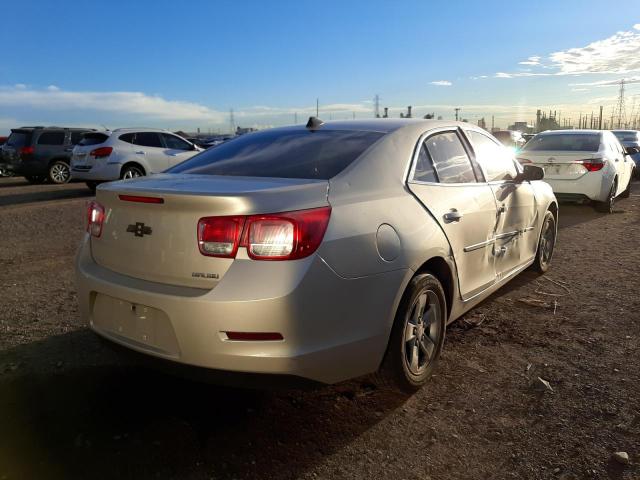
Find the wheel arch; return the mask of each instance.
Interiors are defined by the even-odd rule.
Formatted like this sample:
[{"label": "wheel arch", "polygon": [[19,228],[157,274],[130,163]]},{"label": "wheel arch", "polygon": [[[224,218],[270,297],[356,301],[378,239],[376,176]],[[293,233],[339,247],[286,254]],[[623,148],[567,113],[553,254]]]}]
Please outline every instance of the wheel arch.
[{"label": "wheel arch", "polygon": [[68,165],[69,167],[70,163],[70,158],[65,156],[57,156],[50,159],[47,164],[48,168],[49,168],[56,162],[61,161]]},{"label": "wheel arch", "polygon": [[122,178],[123,173],[126,168],[130,166],[134,166],[135,167],[140,168],[145,176],[147,175],[147,169],[140,162],[134,161],[126,161],[122,166],[120,170],[120,178]]},{"label": "wheel arch", "polygon": [[455,282],[452,271],[450,266],[444,258],[438,256],[436,257],[432,257],[421,265],[416,272],[415,275],[429,273],[435,276],[441,284],[445,293],[447,312],[447,321],[450,317],[453,303]]}]

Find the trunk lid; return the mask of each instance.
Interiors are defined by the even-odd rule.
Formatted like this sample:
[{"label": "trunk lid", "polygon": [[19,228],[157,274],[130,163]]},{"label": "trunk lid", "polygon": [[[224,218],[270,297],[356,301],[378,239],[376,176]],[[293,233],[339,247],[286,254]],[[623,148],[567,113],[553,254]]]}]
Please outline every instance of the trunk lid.
[{"label": "trunk lid", "polygon": [[89,155],[90,152],[104,145],[110,138],[110,132],[91,132],[84,134],[81,140],[73,149],[71,160],[71,168],[76,168],[81,170],[93,167],[96,162],[96,158]]},{"label": "trunk lid", "polygon": [[597,152],[587,152],[573,151],[569,152],[547,151],[525,151],[518,152],[517,157],[519,161],[527,160],[533,164],[544,169],[545,173],[545,179],[560,180],[576,180],[589,172],[579,161],[584,160],[597,160],[603,158],[601,153]]},{"label": "trunk lid", "polygon": [[[328,180],[316,180],[221,176],[182,174],[161,174],[139,179],[115,182],[98,187],[96,200],[105,207],[105,217],[101,237],[91,237],[91,250],[95,261],[101,266],[128,276],[166,284],[212,289],[220,281],[235,259],[203,256],[199,250],[197,240],[197,225],[200,218],[211,216],[244,215],[281,212],[328,206],[327,196]],[[164,204],[140,203],[120,200],[119,195],[162,197]]]}]

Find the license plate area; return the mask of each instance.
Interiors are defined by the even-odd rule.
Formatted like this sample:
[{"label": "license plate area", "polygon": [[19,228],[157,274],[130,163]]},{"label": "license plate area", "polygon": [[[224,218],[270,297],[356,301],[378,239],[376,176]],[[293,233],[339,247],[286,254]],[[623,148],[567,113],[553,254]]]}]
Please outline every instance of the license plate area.
[{"label": "license plate area", "polygon": [[96,292],[92,308],[91,321],[92,327],[115,339],[121,343],[126,343],[138,349],[146,350],[154,353],[174,357],[179,357],[179,350],[176,336],[169,318],[166,313],[161,310],[148,306],[130,302]]}]

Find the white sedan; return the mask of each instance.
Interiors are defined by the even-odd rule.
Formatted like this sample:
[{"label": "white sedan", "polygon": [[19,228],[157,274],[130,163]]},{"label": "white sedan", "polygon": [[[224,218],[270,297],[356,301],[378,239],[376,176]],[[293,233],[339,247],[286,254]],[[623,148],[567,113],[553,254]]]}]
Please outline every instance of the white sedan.
[{"label": "white sedan", "polygon": [[528,142],[518,154],[518,159],[521,164],[532,164],[542,167],[545,171],[545,181],[551,185],[558,200],[582,201],[587,200],[595,202],[596,208],[604,212],[612,212],[616,196],[628,197],[630,192],[630,184],[635,164],[614,134],[609,131],[587,130],[559,130],[540,133]]}]

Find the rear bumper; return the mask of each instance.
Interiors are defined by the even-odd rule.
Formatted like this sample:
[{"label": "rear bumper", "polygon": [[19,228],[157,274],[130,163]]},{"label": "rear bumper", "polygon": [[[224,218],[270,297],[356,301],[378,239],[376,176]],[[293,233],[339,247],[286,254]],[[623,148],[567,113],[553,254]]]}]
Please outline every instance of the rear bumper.
[{"label": "rear bumper", "polygon": [[594,201],[605,201],[611,189],[613,179],[613,175],[603,172],[590,172],[577,179],[571,180],[544,179],[552,188],[556,197],[560,200],[572,197],[579,197]]},{"label": "rear bumper", "polygon": [[[410,270],[401,270],[355,279],[345,279],[339,276],[318,256],[291,262],[259,262],[236,260],[217,286],[211,290],[177,287],[131,278],[109,270],[95,263],[91,255],[89,243],[86,238],[77,256],[77,283],[81,315],[94,331],[105,338],[135,351],[177,363],[231,372],[288,375],[325,383],[333,383],[376,371],[384,354],[402,287],[411,276]],[[284,341],[229,341],[222,331],[257,332],[280,332]],[[243,262],[261,263],[252,267],[271,269],[269,295],[262,298],[258,293],[264,290],[264,275],[249,276]]]},{"label": "rear bumper", "polygon": [[119,180],[122,165],[119,163],[98,162],[94,165],[82,166],[72,164],[71,169],[71,175],[73,179],[88,181],[108,181]]},{"label": "rear bumper", "polygon": [[10,171],[19,176],[25,176],[46,175],[48,172],[48,166],[42,162],[36,161],[22,161],[19,163],[9,163],[5,164],[5,168]]}]

